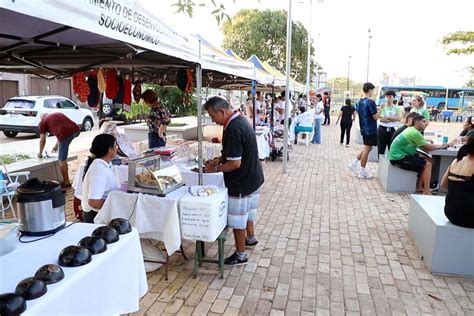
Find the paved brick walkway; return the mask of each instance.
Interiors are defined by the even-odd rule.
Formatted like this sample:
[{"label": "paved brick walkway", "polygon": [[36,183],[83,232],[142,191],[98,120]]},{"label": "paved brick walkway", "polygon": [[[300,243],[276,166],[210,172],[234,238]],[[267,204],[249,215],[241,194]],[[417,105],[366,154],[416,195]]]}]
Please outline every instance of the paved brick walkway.
[{"label": "paved brick walkway", "polygon": [[[148,275],[149,293],[141,300],[141,310],[133,315],[177,314],[182,315],[226,314],[263,315],[356,315],[360,314],[395,315],[446,314],[474,315],[474,278],[432,276],[419,258],[419,253],[407,231],[408,195],[384,193],[377,180],[360,180],[351,174],[346,166],[361,146],[353,144],[348,148],[338,145],[339,126],[323,126],[323,145],[297,145],[290,153],[289,173],[285,175],[281,173],[281,161],[268,162],[264,165],[266,181],[262,191],[259,217],[256,228],[260,243],[251,253],[248,265],[226,269],[224,280],[219,279],[215,265],[204,265],[197,279],[192,277],[194,243],[185,243],[186,251],[191,258],[186,263],[178,254],[172,255],[173,263],[168,282],[163,279],[163,270]],[[227,253],[231,254],[234,237],[230,236],[226,244]],[[217,252],[216,245],[208,244],[210,257]],[[369,170],[376,174],[377,164],[369,163]]]}]

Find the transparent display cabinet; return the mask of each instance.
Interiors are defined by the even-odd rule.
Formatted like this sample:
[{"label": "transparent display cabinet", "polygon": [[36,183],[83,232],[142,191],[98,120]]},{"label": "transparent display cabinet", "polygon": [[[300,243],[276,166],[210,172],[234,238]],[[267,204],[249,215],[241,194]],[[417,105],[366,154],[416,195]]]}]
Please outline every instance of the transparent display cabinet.
[{"label": "transparent display cabinet", "polygon": [[163,196],[184,185],[184,181],[178,168],[170,162],[168,157],[163,157],[159,155],[148,155],[129,160],[128,177],[128,192],[139,192]]}]

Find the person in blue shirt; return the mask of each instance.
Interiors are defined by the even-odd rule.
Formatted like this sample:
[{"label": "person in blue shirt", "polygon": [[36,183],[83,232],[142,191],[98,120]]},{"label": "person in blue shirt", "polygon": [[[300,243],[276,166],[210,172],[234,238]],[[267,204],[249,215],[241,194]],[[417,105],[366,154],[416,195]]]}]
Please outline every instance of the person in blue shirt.
[{"label": "person in blue shirt", "polygon": [[377,121],[380,116],[380,112],[383,110],[384,106],[383,104],[378,111],[375,103],[371,98],[375,89],[375,87],[372,83],[368,82],[363,84],[364,97],[358,103],[357,108],[359,119],[360,129],[363,139],[364,146],[355,159],[347,166],[362,179],[370,179],[374,177],[365,169],[370,151],[371,151],[373,146],[377,146]]}]

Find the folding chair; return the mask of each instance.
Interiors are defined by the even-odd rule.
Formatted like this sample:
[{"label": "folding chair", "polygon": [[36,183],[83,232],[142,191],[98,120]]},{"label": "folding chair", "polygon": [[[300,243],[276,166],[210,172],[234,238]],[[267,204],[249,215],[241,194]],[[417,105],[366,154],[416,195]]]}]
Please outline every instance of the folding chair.
[{"label": "folding chair", "polygon": [[[2,213],[2,219],[5,219],[5,212],[10,208],[14,219],[16,219],[16,215],[13,206],[12,197],[14,196],[16,188],[21,184],[18,181],[19,177],[24,176],[28,181],[30,172],[28,171],[22,172],[8,173],[7,169],[5,164],[0,159],[0,210]],[[6,198],[7,201],[5,205],[4,200]]]}]

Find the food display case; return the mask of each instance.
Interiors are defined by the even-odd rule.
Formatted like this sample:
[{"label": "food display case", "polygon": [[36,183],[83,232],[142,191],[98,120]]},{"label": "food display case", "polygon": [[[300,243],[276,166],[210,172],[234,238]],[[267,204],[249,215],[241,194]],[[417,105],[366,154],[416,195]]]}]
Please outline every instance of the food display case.
[{"label": "food display case", "polygon": [[128,165],[128,186],[127,190],[130,192],[139,192],[153,194],[160,196],[166,196],[166,194],[184,185],[184,181],[178,168],[172,164],[168,157],[154,154],[152,155],[145,155],[129,160]]}]

